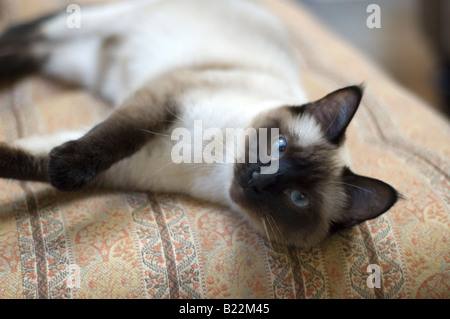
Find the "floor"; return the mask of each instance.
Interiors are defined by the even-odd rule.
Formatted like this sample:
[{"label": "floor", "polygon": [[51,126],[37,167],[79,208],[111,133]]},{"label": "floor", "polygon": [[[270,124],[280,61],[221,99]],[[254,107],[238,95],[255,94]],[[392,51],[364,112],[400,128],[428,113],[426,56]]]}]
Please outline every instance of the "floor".
[{"label": "floor", "polygon": [[[387,71],[399,82],[420,97],[437,110],[443,111],[443,103],[434,86],[436,66],[437,62],[433,51],[422,29],[420,5],[420,0],[295,0],[305,6],[340,36],[346,40]],[[368,5],[376,3],[380,8],[380,28],[368,28],[366,21],[373,11],[367,12]]]}]

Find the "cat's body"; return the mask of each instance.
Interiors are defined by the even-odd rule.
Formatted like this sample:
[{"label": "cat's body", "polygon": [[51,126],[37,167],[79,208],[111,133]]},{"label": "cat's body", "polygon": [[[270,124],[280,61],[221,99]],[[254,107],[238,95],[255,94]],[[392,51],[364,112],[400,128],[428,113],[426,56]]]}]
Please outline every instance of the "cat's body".
[{"label": "cat's body", "polygon": [[[100,7],[83,8],[80,29],[67,28],[68,13],[55,14],[27,25],[10,29],[0,39],[0,46],[7,48],[6,53],[0,53],[0,73],[15,73],[25,67],[35,67],[44,73],[76,83],[100,94],[117,106],[117,110],[107,119],[88,132],[66,132],[50,137],[34,137],[15,143],[24,151],[4,145],[0,147],[0,177],[48,181],[61,190],[72,191],[90,185],[113,188],[182,193],[231,207],[248,218],[254,227],[271,240],[306,247],[316,244],[328,234],[332,226],[345,227],[377,216],[391,207],[397,199],[397,193],[388,184],[352,174],[343,155],[344,132],[358,106],[362,92],[357,86],[343,89],[307,106],[288,38],[279,22],[263,9],[247,1],[193,0],[149,0],[119,3]],[[194,136],[198,132],[194,126],[200,119],[203,131],[213,128],[225,136],[227,128],[278,128],[281,134],[276,143],[286,145],[278,158],[271,160],[280,167],[275,174],[260,175],[261,163],[222,163],[206,164],[205,159],[191,158],[193,163],[174,164],[172,151],[176,143],[169,135],[178,127],[186,128]],[[194,147],[189,141],[185,147]],[[225,144],[223,158],[228,150]]]},{"label": "cat's body", "polygon": [[[248,127],[252,119],[262,110],[283,105],[303,104],[307,102],[302,90],[287,38],[281,24],[263,9],[253,4],[240,1],[204,1],[155,0],[121,3],[102,8],[83,8],[79,30],[65,27],[69,14],[62,14],[42,28],[51,40],[34,50],[49,54],[41,72],[76,83],[96,91],[117,106],[133,92],[172,72],[178,77],[183,72],[190,88],[185,92],[180,92],[176,97],[180,102],[175,123],[160,133],[168,134],[177,126],[192,126],[195,120],[201,119],[204,128],[215,128]],[[187,193],[196,197],[229,205],[228,191],[233,173],[230,165],[216,165],[207,170],[193,169],[199,164],[185,165],[169,165],[172,145],[167,138],[157,138],[135,155],[136,161],[117,164],[123,169],[115,170],[109,182],[111,187],[144,189],[165,192],[176,192]],[[67,140],[64,136],[53,145],[46,138],[42,141],[47,151]],[[169,83],[175,93],[182,85],[174,82]],[[34,139],[29,144],[31,148],[40,144]],[[219,179],[211,179],[211,175],[225,176]],[[100,19],[96,17],[103,12],[108,12]]]},{"label": "cat's body", "polygon": [[[290,44],[282,26],[274,17],[258,6],[247,1],[163,0],[125,2],[102,7],[83,8],[79,29],[70,29],[66,27],[68,14],[62,14],[44,27],[43,31],[51,40],[54,46],[52,53],[44,68],[44,72],[74,81],[98,92],[117,106],[134,91],[144,86],[145,82],[174,69],[187,68],[191,69],[220,71],[230,69],[240,72],[245,72],[244,77],[254,76],[258,82],[253,85],[258,89],[263,85],[282,86],[271,91],[259,91],[260,95],[266,93],[272,98],[285,99],[289,96],[298,103],[300,99],[306,100],[300,87],[300,83],[291,52]],[[236,80],[240,74],[236,74],[229,80]],[[41,49],[45,51],[49,49],[47,45]]]}]

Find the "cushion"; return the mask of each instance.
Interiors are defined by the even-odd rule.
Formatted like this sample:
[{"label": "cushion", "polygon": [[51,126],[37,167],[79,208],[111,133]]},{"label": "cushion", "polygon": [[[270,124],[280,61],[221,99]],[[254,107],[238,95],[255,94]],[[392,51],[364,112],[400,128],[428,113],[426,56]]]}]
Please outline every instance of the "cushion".
[{"label": "cushion", "polygon": [[[283,0],[260,0],[284,21],[295,47],[298,59],[298,67],[308,96],[314,100],[342,86],[364,83],[366,87],[361,106],[348,129],[347,140],[353,163],[353,168],[357,173],[382,179],[397,188],[406,197],[384,215],[333,235],[319,246],[308,251],[269,244],[260,237],[240,215],[228,209],[180,195],[108,191],[87,191],[75,193],[62,193],[42,183],[0,180],[0,298],[359,298],[450,298],[450,244],[449,215],[450,193],[450,124],[411,92],[392,80],[389,76],[320,24],[303,8]],[[82,89],[65,86],[36,75],[24,78],[12,85],[0,88],[0,141],[10,142],[27,136],[78,128],[96,123],[112,111],[109,105]],[[55,1],[3,0],[0,4],[0,31],[9,24],[29,19],[60,8]]]}]

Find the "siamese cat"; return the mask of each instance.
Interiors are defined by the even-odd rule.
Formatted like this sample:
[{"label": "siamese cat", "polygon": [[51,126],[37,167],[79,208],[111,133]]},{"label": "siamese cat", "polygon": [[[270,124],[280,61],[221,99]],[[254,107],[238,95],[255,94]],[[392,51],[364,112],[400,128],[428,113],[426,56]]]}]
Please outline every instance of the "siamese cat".
[{"label": "siamese cat", "polygon": [[[357,175],[351,169],[344,150],[345,132],[358,107],[364,92],[360,86],[341,88],[314,102],[308,102],[303,91],[289,39],[280,22],[264,9],[249,1],[227,0],[146,0],[82,7],[79,27],[73,28],[67,23],[69,13],[61,12],[9,28],[0,36],[0,76],[6,78],[21,73],[35,71],[82,86],[100,95],[116,106],[114,113],[89,130],[26,138],[11,145],[0,144],[0,177],[20,180],[48,182],[60,191],[77,191],[87,187],[96,187],[157,192],[181,193],[228,207],[243,215],[256,230],[272,242],[304,248],[315,246],[333,232],[379,216],[395,204],[399,196],[394,188],[382,181]],[[196,134],[195,121],[201,121],[203,134],[212,127],[209,137],[199,142],[202,148],[217,135],[227,136],[227,128],[267,129],[267,133],[252,138],[258,142],[257,148],[250,148],[251,138],[242,132],[234,136],[246,146],[234,154],[234,163],[214,161],[189,155],[192,161],[173,161],[174,147],[184,145],[186,150],[198,147],[198,141],[174,137],[173,132],[180,127]],[[264,145],[270,160],[263,162],[258,154],[255,161],[248,161]],[[210,154],[221,156],[229,155],[230,147],[224,143]],[[263,174],[262,170],[273,164],[277,167],[272,173]]]}]

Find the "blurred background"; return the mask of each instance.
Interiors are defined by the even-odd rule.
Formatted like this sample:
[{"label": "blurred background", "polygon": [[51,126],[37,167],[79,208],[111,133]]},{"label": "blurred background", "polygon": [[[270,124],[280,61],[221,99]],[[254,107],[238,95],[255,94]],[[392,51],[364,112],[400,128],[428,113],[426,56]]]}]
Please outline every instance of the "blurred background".
[{"label": "blurred background", "polygon": [[[310,11],[339,36],[361,51],[381,67],[385,69],[392,77],[436,109],[450,117],[450,0],[296,0]],[[381,28],[368,29],[366,22],[371,13],[366,11],[369,4],[376,4],[380,6],[381,20]]]}]

